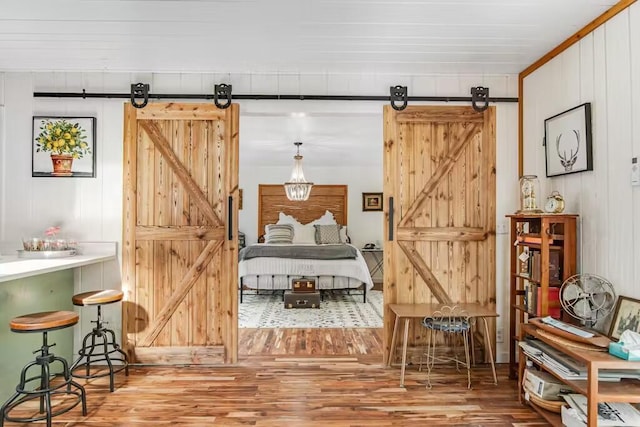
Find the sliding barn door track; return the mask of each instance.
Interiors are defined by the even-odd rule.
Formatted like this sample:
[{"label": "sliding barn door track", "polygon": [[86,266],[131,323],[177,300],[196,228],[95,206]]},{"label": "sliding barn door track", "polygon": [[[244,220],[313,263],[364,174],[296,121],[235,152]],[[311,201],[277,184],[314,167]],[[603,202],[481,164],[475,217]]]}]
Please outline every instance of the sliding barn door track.
[{"label": "sliding barn door track", "polygon": [[214,86],[214,92],[210,94],[163,93],[163,94],[150,93],[150,85],[145,83],[131,84],[131,91],[127,93],[116,93],[86,92],[83,88],[83,92],[34,92],[34,97],[41,98],[77,98],[130,99],[135,108],[144,108],[150,100],[213,100],[216,106],[220,108],[227,108],[233,100],[298,100],[321,101],[378,101],[389,102],[393,108],[399,111],[405,109],[409,102],[471,102],[473,108],[480,112],[487,109],[490,102],[495,103],[499,102],[510,103],[518,102],[518,97],[489,97],[489,88],[480,86],[471,88],[471,96],[467,97],[459,96],[408,96],[407,86],[390,86],[390,94],[386,96],[370,95],[301,95],[232,94],[232,85],[220,84]]}]

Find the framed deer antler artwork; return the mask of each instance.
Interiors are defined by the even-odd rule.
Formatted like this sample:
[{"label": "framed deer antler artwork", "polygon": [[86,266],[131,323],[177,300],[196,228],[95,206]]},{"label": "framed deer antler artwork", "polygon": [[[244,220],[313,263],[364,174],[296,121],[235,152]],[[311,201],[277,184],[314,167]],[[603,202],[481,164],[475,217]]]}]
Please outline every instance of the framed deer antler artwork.
[{"label": "framed deer antler artwork", "polygon": [[545,120],[545,142],[546,164],[546,176],[550,177],[593,170],[592,149],[591,114],[591,103],[585,103],[565,111]]}]

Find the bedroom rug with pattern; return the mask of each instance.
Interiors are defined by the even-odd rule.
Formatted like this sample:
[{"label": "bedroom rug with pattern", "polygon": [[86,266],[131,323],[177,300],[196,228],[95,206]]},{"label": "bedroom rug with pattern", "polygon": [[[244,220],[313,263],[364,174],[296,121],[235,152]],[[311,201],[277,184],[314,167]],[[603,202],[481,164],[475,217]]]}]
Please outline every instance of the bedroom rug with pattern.
[{"label": "bedroom rug with pattern", "polygon": [[266,295],[245,294],[243,302],[239,304],[239,328],[379,328],[383,327],[382,291],[371,290],[367,292],[367,302],[363,303],[362,295],[349,295],[345,293],[326,293],[319,309],[285,309],[281,294]]}]

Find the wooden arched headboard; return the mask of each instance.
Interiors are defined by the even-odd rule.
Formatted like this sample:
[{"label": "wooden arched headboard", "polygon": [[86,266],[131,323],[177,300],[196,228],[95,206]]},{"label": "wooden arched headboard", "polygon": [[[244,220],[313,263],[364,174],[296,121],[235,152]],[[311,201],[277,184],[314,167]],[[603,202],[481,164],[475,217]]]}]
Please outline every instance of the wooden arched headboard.
[{"label": "wooden arched headboard", "polygon": [[264,235],[265,225],[277,223],[280,212],[293,216],[302,224],[306,224],[320,217],[328,210],[332,212],[337,223],[347,226],[348,185],[314,185],[308,200],[303,202],[291,201],[287,199],[283,185],[260,184],[258,195],[258,236]]}]

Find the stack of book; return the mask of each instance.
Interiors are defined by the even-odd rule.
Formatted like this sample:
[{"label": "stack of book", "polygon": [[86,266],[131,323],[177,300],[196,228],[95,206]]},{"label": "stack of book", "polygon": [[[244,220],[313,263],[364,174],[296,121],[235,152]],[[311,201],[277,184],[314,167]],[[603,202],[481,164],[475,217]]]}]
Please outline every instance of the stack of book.
[{"label": "stack of book", "polygon": [[[525,294],[524,295],[524,304],[528,312],[538,316],[543,315],[541,305],[541,292],[542,290],[539,284],[525,280],[524,287]],[[561,316],[561,306],[559,298],[559,294],[560,288],[556,287],[549,287],[547,292],[548,308],[548,312],[547,314],[559,320]]]},{"label": "stack of book", "polygon": [[[527,356],[538,364],[543,366],[549,371],[554,373],[560,378],[567,380],[587,380],[587,365],[559,351],[547,344],[537,339],[529,338],[524,341],[520,341],[519,345]],[[640,379],[640,372],[633,370],[599,370],[599,381],[617,382],[624,378]]]},{"label": "stack of book", "polygon": [[[563,263],[559,251],[549,251],[549,283],[553,285],[560,285],[562,282],[562,276],[560,273],[560,267]],[[540,282],[542,273],[542,264],[540,251],[530,251],[531,253],[528,260],[529,277],[536,282]]]}]

